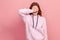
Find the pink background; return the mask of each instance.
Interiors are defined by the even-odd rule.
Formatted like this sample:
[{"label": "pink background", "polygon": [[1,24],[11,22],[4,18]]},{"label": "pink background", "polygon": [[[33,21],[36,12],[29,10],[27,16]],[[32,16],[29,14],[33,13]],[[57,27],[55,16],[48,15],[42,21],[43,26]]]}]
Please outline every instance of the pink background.
[{"label": "pink background", "polygon": [[60,17],[59,19],[60,15],[60,0],[0,0],[0,40],[25,40],[25,29],[24,24],[21,18],[18,14],[18,12],[17,12],[19,8],[28,8],[33,1],[37,1],[40,5],[43,12],[43,15],[46,17],[47,25],[48,30],[47,28],[48,32],[48,39],[51,40],[60,40]]}]

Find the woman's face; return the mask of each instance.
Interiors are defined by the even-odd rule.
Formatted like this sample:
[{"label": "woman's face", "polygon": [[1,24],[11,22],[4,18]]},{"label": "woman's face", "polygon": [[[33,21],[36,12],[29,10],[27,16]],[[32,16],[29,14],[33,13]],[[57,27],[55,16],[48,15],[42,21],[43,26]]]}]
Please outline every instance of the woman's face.
[{"label": "woman's face", "polygon": [[33,15],[37,15],[38,13],[39,8],[37,6],[33,6],[32,8],[33,12]]}]

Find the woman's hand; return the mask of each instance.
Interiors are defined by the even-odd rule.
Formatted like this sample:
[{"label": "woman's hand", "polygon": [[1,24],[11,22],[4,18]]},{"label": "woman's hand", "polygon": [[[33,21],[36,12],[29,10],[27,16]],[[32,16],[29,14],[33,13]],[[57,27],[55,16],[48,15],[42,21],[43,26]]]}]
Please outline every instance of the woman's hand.
[{"label": "woman's hand", "polygon": [[33,10],[32,9],[33,13],[37,13],[38,11]]}]

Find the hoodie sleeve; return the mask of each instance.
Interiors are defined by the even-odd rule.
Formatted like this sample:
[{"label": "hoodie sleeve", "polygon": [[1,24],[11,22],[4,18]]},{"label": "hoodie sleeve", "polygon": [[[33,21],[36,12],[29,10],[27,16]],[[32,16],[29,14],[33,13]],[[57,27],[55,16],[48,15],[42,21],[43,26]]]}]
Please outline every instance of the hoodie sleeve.
[{"label": "hoodie sleeve", "polygon": [[45,36],[44,35],[44,40],[48,40],[47,29],[46,20],[47,19],[43,18],[43,25],[42,25],[44,34]]},{"label": "hoodie sleeve", "polygon": [[20,15],[21,15],[24,22],[25,22],[26,30],[26,36],[27,36],[26,40],[33,40],[33,38],[32,38],[28,28],[28,25],[26,23],[26,19],[27,21],[26,17],[28,14],[34,12],[30,9],[20,9],[18,10],[19,14]]},{"label": "hoodie sleeve", "polygon": [[18,12],[19,15],[22,16],[23,21],[26,22],[26,16],[33,12],[33,10],[29,9],[28,9],[24,8],[26,9],[19,9]]},{"label": "hoodie sleeve", "polygon": [[19,9],[18,12],[19,10],[19,15],[23,16],[24,18],[25,15],[29,15],[28,14],[33,12],[33,10],[29,9],[25,9],[27,8],[23,9]]},{"label": "hoodie sleeve", "polygon": [[38,30],[34,28],[29,25],[29,29],[31,36],[34,40],[42,40],[43,38],[43,36]]}]

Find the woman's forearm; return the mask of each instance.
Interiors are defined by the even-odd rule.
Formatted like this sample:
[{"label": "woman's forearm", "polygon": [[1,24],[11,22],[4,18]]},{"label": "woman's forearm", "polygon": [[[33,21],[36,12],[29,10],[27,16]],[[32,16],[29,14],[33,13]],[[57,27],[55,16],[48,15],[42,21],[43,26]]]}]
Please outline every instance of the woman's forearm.
[{"label": "woman's forearm", "polygon": [[27,8],[23,9],[20,9],[18,10],[20,15],[22,16],[27,15],[30,13],[33,13],[33,10],[29,9],[25,9]]},{"label": "woman's forearm", "polygon": [[32,27],[28,27],[31,29],[29,29],[31,33],[32,36],[36,39],[42,39],[43,38],[42,34]]}]

